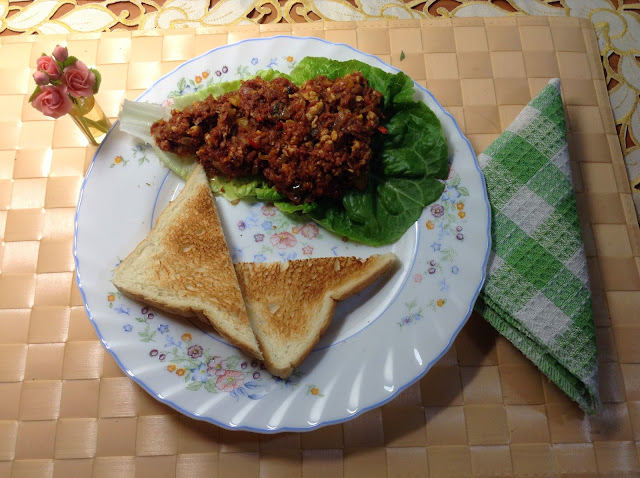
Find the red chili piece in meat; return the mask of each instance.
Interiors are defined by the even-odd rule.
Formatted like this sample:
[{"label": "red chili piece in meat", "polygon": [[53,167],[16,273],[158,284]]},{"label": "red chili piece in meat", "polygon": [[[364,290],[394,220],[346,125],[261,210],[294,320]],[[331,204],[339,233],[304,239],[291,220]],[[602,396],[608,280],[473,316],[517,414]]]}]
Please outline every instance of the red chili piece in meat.
[{"label": "red chili piece in meat", "polygon": [[268,82],[260,78],[244,81],[238,90],[215,98],[211,96],[180,111],[173,111],[169,121],[161,120],[152,125],[151,130],[160,148],[182,156],[195,155],[211,177],[222,174],[230,178],[262,175],[271,186],[297,204],[323,198],[339,199],[349,188],[365,186],[371,157],[371,140],[374,133],[387,131],[379,125],[382,95],[370,87],[361,73],[355,72],[333,80],[320,76],[306,82],[299,88],[287,79],[278,78]]}]

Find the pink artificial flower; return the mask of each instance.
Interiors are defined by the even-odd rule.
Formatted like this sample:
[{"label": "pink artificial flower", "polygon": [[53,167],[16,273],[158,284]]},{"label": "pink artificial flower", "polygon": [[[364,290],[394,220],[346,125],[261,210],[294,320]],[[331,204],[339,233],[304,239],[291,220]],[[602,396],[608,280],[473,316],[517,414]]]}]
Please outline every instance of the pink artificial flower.
[{"label": "pink artificial flower", "polygon": [[232,370],[226,370],[225,373],[217,378],[216,383],[217,388],[225,392],[230,392],[242,386],[244,382],[244,374],[240,372]]},{"label": "pink artificial flower", "polygon": [[48,75],[51,80],[56,80],[60,78],[61,72],[59,67],[57,63],[53,57],[47,56],[40,56],[37,60],[37,70],[42,71]]},{"label": "pink artificial flower", "polygon": [[287,232],[282,232],[280,233],[276,233],[271,236],[270,240],[271,244],[279,249],[285,249],[289,247],[294,247],[297,242],[296,238],[291,233]]},{"label": "pink artificial flower", "polygon": [[33,99],[32,104],[35,109],[50,117],[58,118],[70,112],[73,106],[70,98],[67,93],[67,88],[63,85],[54,86],[50,85],[41,87],[40,93]]},{"label": "pink artificial flower", "polygon": [[301,229],[301,234],[305,237],[309,239],[312,239],[318,235],[319,231],[317,227],[313,224],[305,224]]},{"label": "pink artificial flower", "polygon": [[96,80],[95,74],[81,61],[78,60],[71,65],[65,68],[63,73],[62,80],[65,85],[67,85],[69,92],[73,97],[87,97],[93,95],[93,90]]},{"label": "pink artificial flower", "polygon": [[67,60],[68,56],[68,52],[67,48],[59,45],[57,45],[54,50],[53,53],[54,58],[59,62],[63,62]]},{"label": "pink artificial flower", "polygon": [[49,81],[49,77],[45,72],[41,71],[38,71],[34,72],[33,77],[37,85],[41,86],[45,85],[50,82]]}]

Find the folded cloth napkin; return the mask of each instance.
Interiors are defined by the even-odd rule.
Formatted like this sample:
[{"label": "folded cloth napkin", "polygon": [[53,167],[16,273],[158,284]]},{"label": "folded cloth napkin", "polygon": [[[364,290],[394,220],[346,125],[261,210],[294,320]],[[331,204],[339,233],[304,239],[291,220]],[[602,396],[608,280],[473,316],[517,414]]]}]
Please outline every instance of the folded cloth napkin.
[{"label": "folded cloth napkin", "polygon": [[565,120],[559,80],[554,78],[524,109],[504,133],[495,140],[478,158],[485,179],[492,212],[492,247],[488,264],[486,281],[475,307],[477,311],[588,413],[595,413],[599,408],[596,342],[588,273],[570,172]]}]

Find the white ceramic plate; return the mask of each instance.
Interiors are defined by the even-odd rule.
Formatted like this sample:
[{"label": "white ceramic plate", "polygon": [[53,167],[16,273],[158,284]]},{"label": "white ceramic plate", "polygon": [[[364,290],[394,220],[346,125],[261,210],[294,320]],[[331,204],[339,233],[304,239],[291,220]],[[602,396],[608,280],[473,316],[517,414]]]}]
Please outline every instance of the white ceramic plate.
[{"label": "white ceramic plate", "polygon": [[[126,373],[153,396],[189,416],[228,428],[261,432],[302,431],[344,421],[387,402],[419,378],[445,353],[470,314],[483,282],[490,243],[488,202],[484,182],[471,147],[454,120],[427,91],[416,84],[416,99],[425,102],[439,117],[448,142],[452,168],[445,192],[397,242],[389,247],[373,248],[343,241],[309,221],[293,222],[269,205],[241,203],[235,205],[216,199],[234,261],[266,261],[337,255],[369,256],[374,253],[394,251],[402,265],[362,293],[338,305],[332,325],[315,349],[287,382],[273,377],[256,361],[248,358],[203,325],[150,309],[120,295],[110,282],[114,268],[148,233],[159,213],[182,188],[183,181],[160,164],[150,149],[114,127],[97,152],[84,181],[77,209],[74,250],[78,282],[88,314],[103,344]],[[237,79],[266,67],[288,72],[305,55],[323,56],[339,60],[357,59],[391,72],[398,71],[380,60],[347,46],[310,38],[278,37],[246,41],[214,50],[180,66],[150,87],[138,101],[170,104],[172,96],[193,91],[209,83]]]}]

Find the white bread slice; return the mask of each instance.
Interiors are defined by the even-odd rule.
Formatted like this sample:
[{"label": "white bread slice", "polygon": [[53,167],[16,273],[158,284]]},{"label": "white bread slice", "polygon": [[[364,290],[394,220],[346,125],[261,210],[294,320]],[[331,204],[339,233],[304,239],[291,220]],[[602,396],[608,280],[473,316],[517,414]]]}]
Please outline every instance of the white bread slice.
[{"label": "white bread slice", "polygon": [[237,263],[235,267],[252,328],[260,345],[266,368],[274,375],[286,379],[311,351],[331,323],[337,301],[343,300],[369,286],[395,263],[397,257],[392,253],[370,256],[365,260],[352,257],[334,257],[267,263]]},{"label": "white bread slice", "polygon": [[188,317],[196,317],[211,325],[232,343],[257,358],[263,358],[250,326],[240,289],[206,175],[202,166],[198,165],[190,175],[183,189],[175,200],[169,204],[159,217],[157,223],[149,234],[116,269],[113,278],[113,284],[125,295],[169,312]]}]

